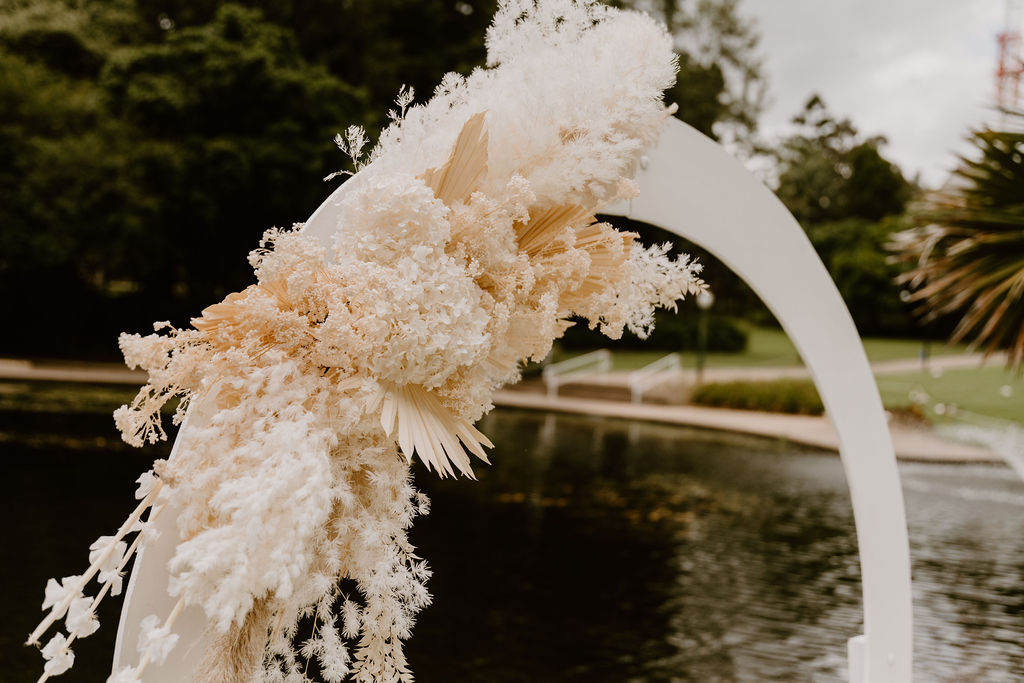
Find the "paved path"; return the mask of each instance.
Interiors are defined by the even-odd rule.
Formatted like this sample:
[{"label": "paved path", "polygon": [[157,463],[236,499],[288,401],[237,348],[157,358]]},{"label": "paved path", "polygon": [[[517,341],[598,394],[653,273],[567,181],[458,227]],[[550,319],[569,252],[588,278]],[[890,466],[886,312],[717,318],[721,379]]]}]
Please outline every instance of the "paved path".
[{"label": "paved path", "polygon": [[[826,417],[803,416],[680,405],[633,404],[628,402],[558,396],[554,398],[528,391],[502,390],[495,395],[495,405],[645,420],[738,432],[774,438],[782,438],[796,443],[834,450],[838,450],[838,440],[830,421]],[[140,385],[146,382],[146,372],[129,370],[121,365],[111,363],[49,362],[36,363],[26,360],[0,359],[0,379],[101,383]],[[891,430],[897,456],[904,459],[950,462],[1002,462],[1001,458],[987,449],[942,439],[932,431],[895,426]],[[771,379],[786,376],[807,376],[804,367],[790,368],[715,368],[706,370],[705,380],[722,380],[729,376],[748,379]],[[965,355],[933,358],[930,365],[935,368],[976,367],[980,362],[980,356]],[[878,372],[906,372],[920,369],[919,360],[887,362],[873,366]],[[622,386],[629,373],[611,373],[596,383],[605,386]]]},{"label": "paved path", "polygon": [[[681,405],[636,404],[618,401],[569,397],[549,397],[543,394],[521,391],[501,390],[495,395],[494,404],[502,406],[644,420],[729,431],[788,440],[796,443],[838,451],[838,437],[829,419],[822,416],[806,416]],[[900,459],[939,462],[971,462],[1002,463],[1004,459],[985,448],[946,440],[929,430],[894,426],[890,429],[896,454]]]},{"label": "paved path", "polygon": [[129,370],[123,364],[105,363],[92,363],[68,361],[36,362],[25,360],[0,358],[0,379],[119,384],[145,384],[148,374],[140,370]]},{"label": "paved path", "polygon": [[[35,361],[0,358],[0,379],[16,379],[50,381],[140,384],[146,382],[146,372],[129,370],[123,364],[73,361]],[[802,366],[785,367],[709,367],[704,370],[704,381],[729,381],[737,379],[756,381],[789,378],[810,377],[807,369]],[[949,369],[979,367],[983,361],[983,354],[962,354],[931,357],[929,368],[942,370]],[[605,386],[628,386],[630,371],[614,371],[603,375],[593,374],[582,374],[573,377],[573,383],[587,383]],[[899,359],[873,363],[872,368],[875,373],[907,373],[921,370],[921,364],[919,359]],[[996,364],[1003,362],[1001,356],[993,356],[987,362]],[[692,368],[683,372],[694,373]]]},{"label": "paved path", "polygon": [[[705,367],[703,375],[703,382],[756,381],[767,381],[794,378],[810,378],[810,373],[805,366],[779,366],[757,367],[733,366],[729,367]],[[995,354],[986,359],[982,353],[964,353],[966,354],[934,356],[929,359],[927,367],[930,371],[980,367],[984,364],[1000,365],[1006,362],[1003,354]],[[628,387],[631,370],[618,370],[606,373],[596,373],[582,372],[565,379],[566,384],[584,384],[598,386]],[[920,359],[909,358],[875,362],[870,365],[874,374],[898,374],[919,372],[923,369]],[[692,384],[696,380],[694,368],[689,367],[682,370],[681,379]]]}]

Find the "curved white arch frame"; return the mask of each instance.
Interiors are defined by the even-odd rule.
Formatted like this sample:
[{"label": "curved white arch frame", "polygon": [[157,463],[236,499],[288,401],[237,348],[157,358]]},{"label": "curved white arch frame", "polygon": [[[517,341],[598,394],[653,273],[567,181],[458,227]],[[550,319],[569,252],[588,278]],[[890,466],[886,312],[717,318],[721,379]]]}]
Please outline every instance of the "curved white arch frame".
[{"label": "curved white arch frame", "polygon": [[[849,639],[849,680],[854,683],[910,683],[912,668],[912,628],[910,562],[902,492],[892,444],[879,394],[862,345],[846,306],[800,226],[775,196],[718,145],[675,118],[670,120],[659,142],[642,163],[638,178],[641,196],[605,211],[660,226],[708,249],[745,280],[774,313],[805,360],[838,434],[841,454],[852,499],[861,560],[865,634]],[[157,521],[161,536],[140,553],[127,588],[114,657],[114,669],[134,664],[140,621],[149,614],[167,615],[175,603],[167,594],[168,566],[176,540],[175,511],[167,509]],[[188,680],[202,658],[205,619],[199,608],[186,608],[175,624],[180,642],[163,666],[149,666],[143,676],[146,683],[176,683]],[[304,228],[329,245],[339,216],[338,198],[358,180],[358,176],[337,189],[313,214]],[[200,410],[194,410],[182,430],[193,420],[204,420]],[[183,441],[180,433],[174,449]]]},{"label": "curved white arch frame", "polygon": [[910,683],[912,675],[912,616],[910,558],[902,490],[884,409],[858,333],[843,300],[801,227],[776,196],[717,144],[674,118],[638,173],[640,197],[609,212],[665,228],[707,249],[747,282],[772,311],[797,348],[810,371],[838,435],[840,451],[852,500],[860,553],[864,610],[864,635],[851,638],[849,645],[849,680],[854,683]]}]

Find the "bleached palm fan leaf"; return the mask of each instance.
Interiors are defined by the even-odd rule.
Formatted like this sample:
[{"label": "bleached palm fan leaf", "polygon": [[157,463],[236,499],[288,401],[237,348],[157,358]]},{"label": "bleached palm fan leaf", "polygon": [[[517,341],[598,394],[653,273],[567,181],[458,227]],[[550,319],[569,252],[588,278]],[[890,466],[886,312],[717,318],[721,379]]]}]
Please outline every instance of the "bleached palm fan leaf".
[{"label": "bleached palm fan leaf", "polygon": [[485,112],[481,112],[470,117],[461,129],[448,160],[441,166],[427,171],[423,176],[424,181],[434,192],[436,197],[450,207],[466,201],[481,182],[487,172],[487,157],[488,135],[485,126]]},{"label": "bleached palm fan leaf", "polygon": [[529,221],[515,224],[516,236],[520,251],[531,257],[538,257],[566,227],[587,226],[595,222],[592,210],[572,204],[531,210]]},{"label": "bleached palm fan leaf", "polygon": [[381,409],[381,424],[386,434],[390,436],[395,433],[397,424],[397,439],[400,449],[409,461],[415,452],[429,469],[435,469],[440,476],[454,475],[453,464],[466,476],[475,479],[465,448],[485,462],[490,464],[483,447],[494,447],[488,438],[467,421],[453,416],[431,392],[417,385],[389,386],[385,391]]}]

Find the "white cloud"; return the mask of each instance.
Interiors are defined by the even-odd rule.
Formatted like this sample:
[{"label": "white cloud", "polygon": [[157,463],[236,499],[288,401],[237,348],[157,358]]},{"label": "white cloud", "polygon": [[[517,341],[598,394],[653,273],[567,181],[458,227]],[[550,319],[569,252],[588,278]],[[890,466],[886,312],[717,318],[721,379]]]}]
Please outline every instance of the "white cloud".
[{"label": "white cloud", "polygon": [[789,121],[813,92],[820,93],[834,114],[849,117],[864,135],[884,135],[890,141],[885,153],[910,176],[920,173],[925,185],[940,185],[956,162],[955,153],[965,151],[963,139],[969,129],[993,118],[994,76],[997,32],[1001,29],[1004,9],[1002,1],[968,2],[961,0],[746,0],[739,11],[758,20],[772,103],[762,119],[762,129],[768,136],[785,134]]}]

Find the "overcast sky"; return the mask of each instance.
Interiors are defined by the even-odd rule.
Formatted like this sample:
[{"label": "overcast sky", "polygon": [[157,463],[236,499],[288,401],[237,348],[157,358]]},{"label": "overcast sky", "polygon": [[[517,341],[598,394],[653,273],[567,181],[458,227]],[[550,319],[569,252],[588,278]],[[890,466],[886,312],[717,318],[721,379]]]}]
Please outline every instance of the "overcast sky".
[{"label": "overcast sky", "polygon": [[929,186],[941,186],[955,162],[955,152],[964,150],[963,137],[970,127],[995,118],[990,108],[994,100],[997,35],[1005,20],[1005,0],[742,0],[740,11],[758,21],[771,102],[762,120],[762,131],[768,135],[784,133],[787,124],[813,91],[821,94],[832,113],[850,118],[863,135],[883,134],[890,142],[884,153],[911,178],[920,171],[922,182]]}]

